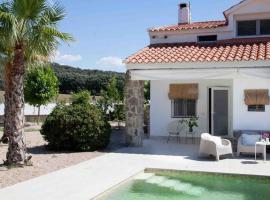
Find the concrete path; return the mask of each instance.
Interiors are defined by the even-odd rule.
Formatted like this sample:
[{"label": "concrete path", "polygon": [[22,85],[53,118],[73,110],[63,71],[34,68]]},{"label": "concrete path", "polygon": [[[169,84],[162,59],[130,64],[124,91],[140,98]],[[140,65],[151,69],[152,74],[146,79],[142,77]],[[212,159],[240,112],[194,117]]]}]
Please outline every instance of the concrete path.
[{"label": "concrete path", "polygon": [[168,144],[164,141],[152,139],[146,140],[143,148],[124,148],[114,153],[109,153],[105,155],[65,169],[43,176],[0,190],[0,199],[3,200],[76,200],[90,200],[115,186],[116,185],[141,172],[146,168],[155,168],[199,171],[228,173],[261,175],[270,176],[270,161],[264,162],[262,161],[254,162],[253,157],[237,159],[224,159],[219,162],[208,160],[200,160],[197,158],[198,146],[172,143]]}]

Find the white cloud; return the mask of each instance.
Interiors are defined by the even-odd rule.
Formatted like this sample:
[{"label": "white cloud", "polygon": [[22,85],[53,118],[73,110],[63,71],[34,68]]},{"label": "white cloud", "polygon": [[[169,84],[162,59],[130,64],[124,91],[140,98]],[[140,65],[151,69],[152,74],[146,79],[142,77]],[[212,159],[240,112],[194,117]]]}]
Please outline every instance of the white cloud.
[{"label": "white cloud", "polygon": [[61,52],[60,51],[56,51],[53,56],[52,60],[56,62],[63,63],[67,63],[74,62],[82,60],[82,56],[80,55],[65,54],[61,54]]},{"label": "white cloud", "polygon": [[125,72],[126,68],[125,70],[125,64],[124,64],[122,59],[118,57],[114,56],[107,56],[109,57],[104,57],[97,61],[97,68],[101,70],[108,71],[114,71],[121,72]]},{"label": "white cloud", "polygon": [[123,67],[125,66],[122,59],[118,57],[110,56],[106,57],[104,57],[100,59],[97,63],[98,66],[109,67]]}]

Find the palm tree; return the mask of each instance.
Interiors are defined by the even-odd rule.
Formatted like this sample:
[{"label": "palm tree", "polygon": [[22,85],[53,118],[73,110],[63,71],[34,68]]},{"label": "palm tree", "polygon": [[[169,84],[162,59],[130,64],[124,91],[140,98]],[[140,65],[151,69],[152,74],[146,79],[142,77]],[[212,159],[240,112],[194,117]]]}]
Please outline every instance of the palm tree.
[{"label": "palm tree", "polygon": [[49,57],[53,51],[55,51],[61,41],[70,41],[73,39],[69,34],[60,32],[57,26],[61,20],[65,18],[65,10],[58,4],[50,4],[45,0],[8,0],[0,4],[0,57],[5,59],[5,119],[4,134],[8,139],[9,148],[8,148],[6,164],[26,164],[29,159],[26,153],[26,148],[24,138],[24,133],[23,129],[24,125],[24,102],[23,81],[26,68],[29,64],[42,57]]}]

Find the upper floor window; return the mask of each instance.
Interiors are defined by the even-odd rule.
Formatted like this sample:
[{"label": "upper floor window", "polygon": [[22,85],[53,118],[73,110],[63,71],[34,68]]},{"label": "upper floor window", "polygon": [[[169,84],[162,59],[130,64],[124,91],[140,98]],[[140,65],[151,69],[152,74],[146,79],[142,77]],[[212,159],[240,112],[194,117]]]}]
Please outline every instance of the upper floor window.
[{"label": "upper floor window", "polygon": [[238,21],[237,26],[238,36],[243,36],[256,35],[257,31],[256,26],[257,23],[256,20],[252,20],[254,21]]},{"label": "upper floor window", "polygon": [[263,35],[268,35],[269,34],[270,36],[270,19],[266,20],[261,20],[260,23],[260,33]]},{"label": "upper floor window", "polygon": [[205,35],[201,36],[198,36],[198,42],[213,42],[217,41],[217,35]]},{"label": "upper floor window", "polygon": [[237,35],[240,36],[248,36],[261,35],[265,35],[270,34],[270,19],[266,19],[264,20],[256,20],[238,21],[237,24]]}]

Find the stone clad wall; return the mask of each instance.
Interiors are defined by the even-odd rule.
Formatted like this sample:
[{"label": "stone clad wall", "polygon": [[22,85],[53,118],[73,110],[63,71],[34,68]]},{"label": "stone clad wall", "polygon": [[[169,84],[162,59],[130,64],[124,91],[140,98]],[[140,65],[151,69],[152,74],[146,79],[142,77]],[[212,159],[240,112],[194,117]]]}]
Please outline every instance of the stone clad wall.
[{"label": "stone clad wall", "polygon": [[144,81],[132,80],[130,80],[130,77],[128,72],[127,75],[125,94],[125,100],[126,122],[126,144],[130,146],[143,146],[144,128],[143,130],[144,124]]}]

